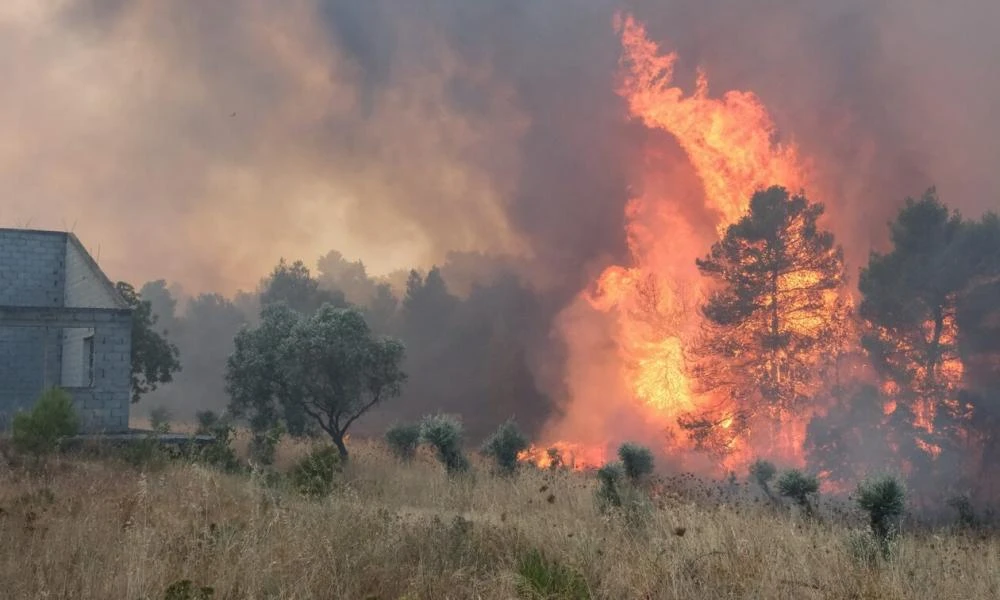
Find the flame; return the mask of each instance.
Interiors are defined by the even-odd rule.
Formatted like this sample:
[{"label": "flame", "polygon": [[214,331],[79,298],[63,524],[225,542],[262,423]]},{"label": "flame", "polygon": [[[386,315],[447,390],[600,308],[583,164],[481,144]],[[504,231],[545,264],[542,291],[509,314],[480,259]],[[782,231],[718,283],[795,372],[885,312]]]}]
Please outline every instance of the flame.
[{"label": "flame", "polygon": [[601,467],[606,461],[605,452],[601,448],[560,441],[543,447],[533,445],[518,454],[518,458],[520,462],[530,463],[542,469],[565,468],[577,471]]},{"label": "flame", "polygon": [[[638,412],[655,428],[667,430],[665,452],[690,449],[692,443],[678,430],[677,418],[686,413],[711,410],[719,414],[718,427],[729,430],[736,423],[734,414],[721,398],[696,393],[685,354],[699,328],[697,305],[708,289],[693,260],[704,252],[726,228],[744,215],[754,191],[777,184],[794,191],[805,187],[808,169],[794,145],[776,142],[774,123],[757,97],[749,92],[731,91],[718,98],[710,96],[707,74],[699,72],[694,92],[689,95],[673,83],[676,54],[662,54],[656,44],[648,39],[644,27],[630,16],[619,16],[615,21],[622,40],[623,52],[620,64],[623,77],[618,92],[626,102],[630,115],[652,129],[669,132],[685,155],[701,188],[697,193],[704,206],[701,211],[715,224],[708,230],[698,227],[681,201],[657,189],[655,182],[669,166],[662,161],[648,160],[644,191],[631,199],[626,206],[627,240],[632,264],[606,268],[585,298],[591,307],[611,317],[620,377]],[[770,453],[794,461],[800,458],[806,422],[790,423],[775,435],[766,435]],[[752,458],[746,441],[733,439],[721,467],[723,471],[745,465]],[[819,324],[806,319],[790,325],[796,328],[816,328]],[[794,286],[809,282],[788,280],[781,285]],[[790,277],[809,278],[808,272]]]}]

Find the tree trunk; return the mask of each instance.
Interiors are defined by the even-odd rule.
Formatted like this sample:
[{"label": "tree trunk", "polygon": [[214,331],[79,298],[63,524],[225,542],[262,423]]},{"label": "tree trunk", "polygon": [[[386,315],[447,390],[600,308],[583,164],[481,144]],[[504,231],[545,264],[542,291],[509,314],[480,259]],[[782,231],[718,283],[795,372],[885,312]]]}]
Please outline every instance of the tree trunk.
[{"label": "tree trunk", "polygon": [[338,450],[340,457],[342,461],[347,461],[349,454],[343,439],[344,437],[343,432],[331,431],[331,437],[334,443]]}]

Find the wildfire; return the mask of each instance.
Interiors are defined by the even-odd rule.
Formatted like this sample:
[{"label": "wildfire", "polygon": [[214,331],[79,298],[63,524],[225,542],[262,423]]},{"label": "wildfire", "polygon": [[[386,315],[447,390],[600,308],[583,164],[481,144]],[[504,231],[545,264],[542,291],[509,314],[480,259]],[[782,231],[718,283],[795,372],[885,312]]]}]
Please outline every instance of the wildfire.
[{"label": "wildfire", "polygon": [[582,470],[600,467],[607,461],[603,451],[598,448],[566,442],[556,442],[544,447],[532,446],[518,454],[519,461],[533,464],[539,468],[544,469],[567,468],[573,470]]}]

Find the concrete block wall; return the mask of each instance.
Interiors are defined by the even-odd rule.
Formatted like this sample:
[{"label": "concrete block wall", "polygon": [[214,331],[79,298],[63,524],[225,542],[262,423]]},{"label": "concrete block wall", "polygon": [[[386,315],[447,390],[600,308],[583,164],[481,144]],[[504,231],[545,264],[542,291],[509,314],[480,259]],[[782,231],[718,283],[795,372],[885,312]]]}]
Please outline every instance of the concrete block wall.
[{"label": "concrete block wall", "polygon": [[5,229],[0,229],[0,305],[47,307],[61,307],[64,300],[66,245],[67,235],[57,232],[42,232]]},{"label": "concrete block wall", "polygon": [[17,411],[30,408],[43,390],[47,387],[58,384],[60,380],[61,329],[57,328],[0,327],[0,429],[6,429],[12,417]]},{"label": "concrete block wall", "polygon": [[112,284],[104,277],[99,268],[76,238],[68,235],[65,242],[65,294],[64,305],[68,307],[121,308],[117,299],[111,289]]},{"label": "concrete block wall", "polygon": [[91,373],[91,366],[93,359],[93,345],[95,330],[91,328],[66,328],[62,330],[61,365],[61,378],[60,385],[64,387],[88,387],[92,384]]},{"label": "concrete block wall", "polygon": [[112,320],[95,323],[94,332],[94,377],[92,386],[88,388],[67,388],[74,400],[84,430],[90,433],[113,433],[127,431],[130,405],[131,349],[131,315],[119,311]]}]

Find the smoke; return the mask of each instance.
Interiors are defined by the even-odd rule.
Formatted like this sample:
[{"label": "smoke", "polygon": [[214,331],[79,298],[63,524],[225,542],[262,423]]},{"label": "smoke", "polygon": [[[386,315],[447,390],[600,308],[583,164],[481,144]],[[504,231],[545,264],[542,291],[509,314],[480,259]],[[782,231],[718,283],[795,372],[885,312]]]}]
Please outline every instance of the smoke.
[{"label": "smoke", "polygon": [[[829,224],[844,244],[852,277],[872,247],[885,243],[885,225],[905,197],[936,183],[943,200],[973,216],[999,206],[1000,85],[994,75],[1000,44],[992,29],[1000,19],[1000,5],[992,0],[963,0],[960,7],[924,0],[756,0],[577,0],[288,0],[8,0],[0,4],[0,175],[2,224],[75,230],[113,277],[138,281],[165,278],[192,293],[251,289],[281,256],[311,260],[333,250],[361,259],[374,275],[466,256],[462,287],[468,288],[478,265],[498,264],[497,255],[512,255],[517,268],[543,295],[533,319],[594,348],[594,364],[607,352],[599,324],[581,325],[577,293],[609,264],[626,262],[624,204],[635,192],[645,143],[663,137],[626,120],[623,102],[614,92],[620,46],[611,24],[615,12],[626,9],[648,24],[651,36],[679,54],[678,81],[693,87],[696,67],[707,70],[715,91],[751,90],[761,98],[778,125],[779,135],[797,142],[827,194]],[[587,365],[565,365],[559,336],[549,345],[536,339],[528,351],[538,386],[559,397],[568,376],[595,396],[618,393],[614,378],[587,371]],[[712,224],[686,191],[679,210],[706,232]],[[664,150],[669,170],[690,180],[680,152]]]}]

